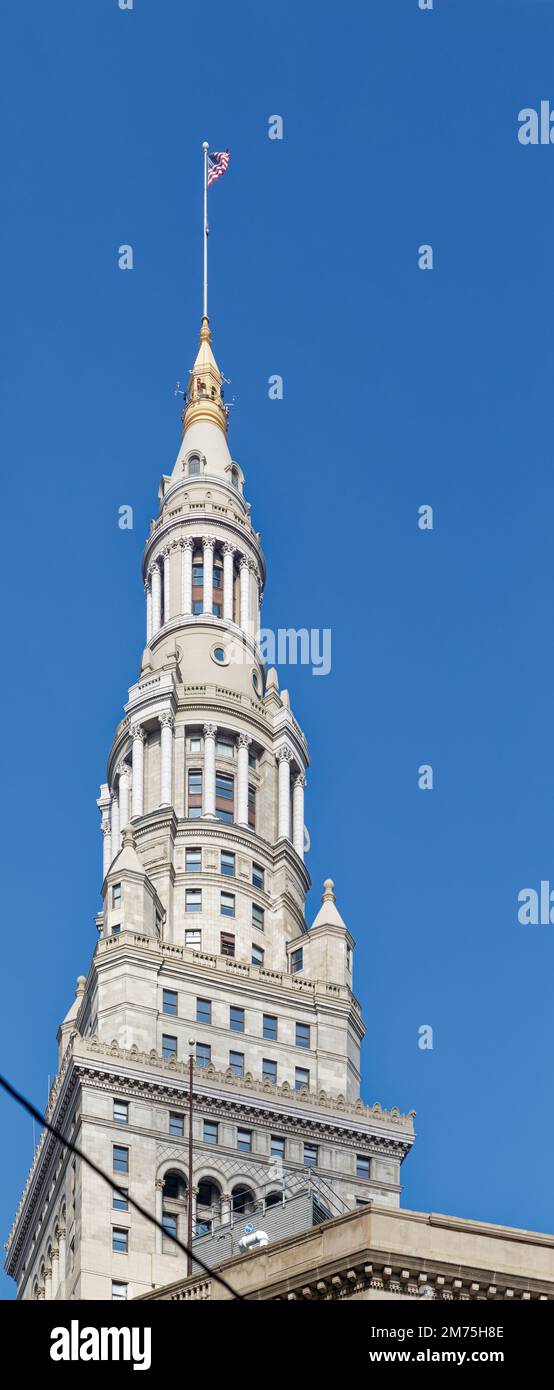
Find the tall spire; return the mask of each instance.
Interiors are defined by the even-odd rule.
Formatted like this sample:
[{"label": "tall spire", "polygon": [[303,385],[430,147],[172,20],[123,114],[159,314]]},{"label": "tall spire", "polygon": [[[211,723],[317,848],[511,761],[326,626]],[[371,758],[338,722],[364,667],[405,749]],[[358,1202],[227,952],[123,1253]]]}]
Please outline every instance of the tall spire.
[{"label": "tall spire", "polygon": [[228,422],[228,412],[223,400],[222,390],[223,378],[216,361],[211,346],[212,340],[208,316],[203,316],[201,325],[199,350],[189,377],[185,407],[183,413],[183,435],[197,420],[210,421],[218,425],[226,435]]}]

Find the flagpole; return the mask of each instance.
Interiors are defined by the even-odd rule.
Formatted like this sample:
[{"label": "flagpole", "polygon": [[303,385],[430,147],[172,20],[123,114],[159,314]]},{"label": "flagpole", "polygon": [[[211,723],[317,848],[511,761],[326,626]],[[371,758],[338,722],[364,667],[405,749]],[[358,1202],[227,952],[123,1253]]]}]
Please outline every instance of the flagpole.
[{"label": "flagpole", "polygon": [[203,288],[203,317],[207,319],[208,313],[208,228],[207,203],[208,152],[209,148],[208,142],[203,141],[204,163],[204,265]]}]

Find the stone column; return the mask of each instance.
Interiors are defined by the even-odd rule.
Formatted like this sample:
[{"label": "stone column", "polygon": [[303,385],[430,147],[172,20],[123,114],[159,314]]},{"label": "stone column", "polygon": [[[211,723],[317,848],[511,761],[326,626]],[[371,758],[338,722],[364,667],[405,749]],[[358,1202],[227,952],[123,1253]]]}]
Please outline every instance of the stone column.
[{"label": "stone column", "polygon": [[181,541],[182,563],[182,570],[181,574],[182,586],[182,597],[181,604],[183,616],[192,614],[192,561],[194,546],[194,541],[191,537],[187,537]]},{"label": "stone column", "polygon": [[280,748],[276,755],[279,771],[278,794],[278,838],[290,838],[290,766],[292,758],[292,750],[286,745]]},{"label": "stone column", "polygon": [[223,547],[223,619],[230,622],[234,621],[233,602],[234,558],[235,548],[230,542],[226,542]]},{"label": "stone column", "polygon": [[250,745],[252,741],[251,737],[242,732],[238,737],[237,744],[238,751],[237,762],[237,821],[239,825],[248,827],[248,799],[249,769],[248,762]]},{"label": "stone column", "polygon": [[169,545],[163,550],[163,620],[164,624],[169,621],[171,613],[171,593],[170,570],[170,558],[171,554]]},{"label": "stone column", "polygon": [[240,626],[246,634],[249,628],[249,598],[250,572],[248,560],[243,556],[240,561]]},{"label": "stone column", "polygon": [[51,1265],[45,1265],[44,1286],[44,1296],[46,1301],[50,1301],[52,1298],[52,1270]]},{"label": "stone column", "polygon": [[154,562],[149,571],[151,583],[152,605],[152,635],[155,636],[161,627],[161,575],[158,561]]},{"label": "stone column", "polygon": [[121,842],[120,827],[119,800],[118,792],[114,790],[112,794],[111,809],[111,861],[115,858],[119,851]]},{"label": "stone column", "polygon": [[173,753],[173,735],[175,723],[174,717],[171,711],[165,711],[160,715],[161,735],[161,805],[172,805],[172,775]]},{"label": "stone column", "polygon": [[103,854],[103,878],[105,878],[112,861],[112,837],[109,811],[104,811],[102,815]]},{"label": "stone column", "polygon": [[59,1249],[56,1243],[52,1248],[51,1254],[52,1264],[52,1298],[55,1299],[58,1291],[60,1279],[59,1278]]},{"label": "stone column", "polygon": [[203,612],[213,614],[213,561],[215,542],[215,538],[209,537],[203,537],[202,541],[203,549]]},{"label": "stone column", "polygon": [[139,724],[131,728],[132,748],[132,818],[142,816],[144,805],[144,745],[146,738],[146,732]]},{"label": "stone column", "polygon": [[306,784],[306,776],[301,772],[296,778],[293,785],[293,844],[297,853],[302,860],[304,859],[304,791]]},{"label": "stone column", "polygon": [[[158,1179],[155,1183],[155,1215],[158,1222],[161,1226],[163,1213],[163,1179]],[[162,1232],[158,1229],[156,1229],[155,1237],[156,1253],[161,1255],[163,1248],[163,1239]]]},{"label": "stone column", "polygon": [[59,1250],[59,1282],[61,1287],[65,1286],[66,1274],[66,1231],[64,1226],[58,1229],[57,1235]]},{"label": "stone column", "polygon": [[123,760],[118,766],[117,771],[119,775],[119,828],[121,833],[126,829],[129,822],[129,801],[130,779],[130,771],[128,763]]},{"label": "stone column", "polygon": [[218,727],[214,724],[208,723],[203,727],[204,741],[203,799],[203,817],[215,820],[216,805],[215,782],[215,741]]},{"label": "stone column", "polygon": [[152,614],[152,599],[151,582],[150,577],[148,577],[144,587],[145,588],[146,602],[146,636],[147,644],[149,644],[151,640],[153,631]]}]

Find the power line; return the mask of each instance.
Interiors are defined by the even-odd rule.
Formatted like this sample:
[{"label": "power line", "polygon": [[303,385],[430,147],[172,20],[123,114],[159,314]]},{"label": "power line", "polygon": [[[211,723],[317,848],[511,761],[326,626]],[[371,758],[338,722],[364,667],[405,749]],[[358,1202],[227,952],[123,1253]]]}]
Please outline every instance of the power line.
[{"label": "power line", "polygon": [[[188,1256],[231,1294],[233,1298],[246,1301],[246,1296],[233,1289],[226,1279],[204,1263],[200,1257],[168,1230],[144,1207],[133,1198],[127,1189],[118,1185],[113,1178],[83,1152],[55,1126],[51,1124],[41,1112],[4,1077],[0,1073],[0,1085],[9,1096],[13,1099],[60,1142],[64,1147],[79,1158],[111,1187],[114,1192],[127,1198],[129,1205],[161,1232],[163,1236],[172,1240],[176,1246]],[[191,1201],[190,1191],[187,1198]]]}]

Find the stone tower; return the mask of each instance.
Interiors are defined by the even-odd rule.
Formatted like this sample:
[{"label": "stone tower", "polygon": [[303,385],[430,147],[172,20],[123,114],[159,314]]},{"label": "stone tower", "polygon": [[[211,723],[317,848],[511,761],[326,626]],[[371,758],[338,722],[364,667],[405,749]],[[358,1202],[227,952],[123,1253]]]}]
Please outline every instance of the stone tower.
[{"label": "stone tower", "polygon": [[[260,1203],[271,1204],[310,1167],[325,1185],[334,1212],[372,1200],[398,1206],[401,1163],[413,1141],[413,1118],[360,1101],[360,1047],[365,1028],[353,989],[354,939],[338,912],[331,880],[326,880],[321,908],[309,929],[305,919],[305,898],[310,882],[305,863],[304,797],[308,759],[307,742],[273,670],[266,671],[258,639],[265,569],[259,534],[253,528],[242,469],[228,451],[228,417],[207,318],[202,319],[199,349],[185,395],[182,440],[172,474],[161,478],[158,519],[152,523],[143,559],[147,639],[139,671],[115,733],[98,802],[103,836],[103,908],[97,919],[98,941],[87,973],[59,1030],[59,1069],[49,1099],[48,1118],[184,1241],[187,1237],[189,1056],[193,1053],[194,1161],[191,1194],[194,1230],[201,1234]],[[43,1132],[9,1240],[7,1262],[21,1298],[129,1299],[184,1274],[186,1257],[51,1136]]]}]

